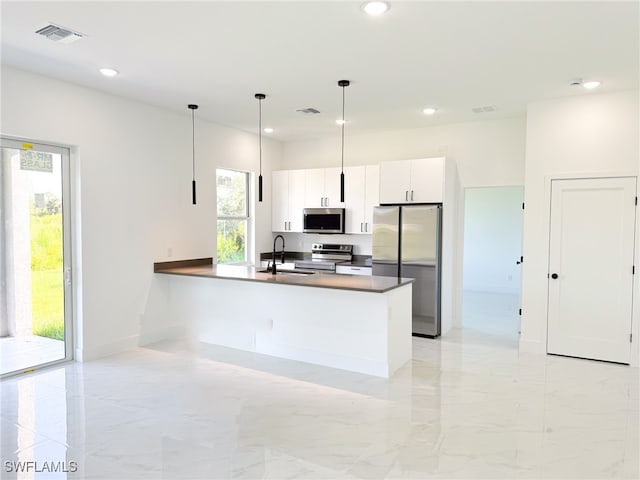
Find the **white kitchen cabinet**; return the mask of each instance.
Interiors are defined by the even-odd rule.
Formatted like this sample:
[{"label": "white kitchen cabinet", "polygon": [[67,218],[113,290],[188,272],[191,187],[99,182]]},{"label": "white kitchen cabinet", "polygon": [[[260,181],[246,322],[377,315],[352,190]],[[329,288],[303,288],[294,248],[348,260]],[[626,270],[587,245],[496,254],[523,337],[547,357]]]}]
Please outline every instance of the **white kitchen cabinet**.
[{"label": "white kitchen cabinet", "polygon": [[304,170],[305,174],[304,185],[304,207],[311,208],[320,208],[324,207],[337,208],[344,207],[344,203],[340,203],[340,168],[322,168],[318,169],[312,169]]},{"label": "white kitchen cabinet", "polygon": [[304,207],[304,184],[305,170],[284,170],[272,172],[272,232],[302,232],[303,226],[303,218],[302,211]]},{"label": "white kitchen cabinet", "polygon": [[346,274],[357,275],[372,276],[372,267],[360,266],[350,266],[336,265],[336,274]]},{"label": "white kitchen cabinet", "polygon": [[445,163],[445,157],[419,159],[381,162],[380,167],[380,203],[384,204],[411,203],[443,203],[443,194]]},{"label": "white kitchen cabinet", "polygon": [[371,233],[372,229],[373,215],[373,208],[379,204],[379,165],[369,165],[365,166],[349,167],[345,168],[345,206],[346,210],[345,233],[354,234],[360,234]]}]

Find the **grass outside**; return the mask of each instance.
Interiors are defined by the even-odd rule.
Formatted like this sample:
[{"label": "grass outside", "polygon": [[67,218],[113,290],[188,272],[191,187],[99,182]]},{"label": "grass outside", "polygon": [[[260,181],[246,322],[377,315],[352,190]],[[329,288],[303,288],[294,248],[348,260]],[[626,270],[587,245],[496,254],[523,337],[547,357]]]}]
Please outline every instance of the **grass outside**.
[{"label": "grass outside", "polygon": [[63,287],[63,274],[61,270],[32,271],[32,334],[59,340],[64,340],[64,310]]},{"label": "grass outside", "polygon": [[32,334],[59,340],[64,340],[64,305],[62,245],[62,218],[60,213],[40,215],[32,213],[31,218],[31,267],[32,307]]}]

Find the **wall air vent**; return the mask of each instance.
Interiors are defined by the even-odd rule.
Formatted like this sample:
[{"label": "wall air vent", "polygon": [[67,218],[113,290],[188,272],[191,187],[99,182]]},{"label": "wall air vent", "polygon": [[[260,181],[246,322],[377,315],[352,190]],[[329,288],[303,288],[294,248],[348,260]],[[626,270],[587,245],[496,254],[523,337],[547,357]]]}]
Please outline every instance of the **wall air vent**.
[{"label": "wall air vent", "polygon": [[300,112],[306,114],[319,114],[320,112],[320,111],[314,108],[310,107],[302,109],[298,109],[295,111]]},{"label": "wall air vent", "polygon": [[84,35],[80,33],[73,31],[70,29],[53,24],[50,24],[46,26],[37,30],[35,33],[43,36],[53,41],[61,43],[71,43],[84,37]]},{"label": "wall air vent", "polygon": [[497,109],[495,108],[497,107],[490,105],[487,106],[473,107],[472,110],[475,113],[479,114],[480,113],[484,113],[493,112]]}]

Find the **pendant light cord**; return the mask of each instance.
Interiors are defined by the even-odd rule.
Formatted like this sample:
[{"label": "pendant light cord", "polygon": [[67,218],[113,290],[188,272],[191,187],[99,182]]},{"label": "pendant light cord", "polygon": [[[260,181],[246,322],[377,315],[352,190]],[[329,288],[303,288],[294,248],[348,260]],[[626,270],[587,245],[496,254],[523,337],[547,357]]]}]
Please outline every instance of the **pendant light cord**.
[{"label": "pendant light cord", "polygon": [[262,134],[262,108],[261,106],[262,98],[259,98],[259,172],[261,176],[262,156],[262,142],[261,138]]},{"label": "pendant light cord", "polygon": [[192,180],[196,181],[195,180],[195,124],[194,115],[195,109],[192,109]]},{"label": "pendant light cord", "polygon": [[341,137],[341,171],[344,172],[344,130],[346,121],[345,120],[345,84],[342,87],[342,114]]}]

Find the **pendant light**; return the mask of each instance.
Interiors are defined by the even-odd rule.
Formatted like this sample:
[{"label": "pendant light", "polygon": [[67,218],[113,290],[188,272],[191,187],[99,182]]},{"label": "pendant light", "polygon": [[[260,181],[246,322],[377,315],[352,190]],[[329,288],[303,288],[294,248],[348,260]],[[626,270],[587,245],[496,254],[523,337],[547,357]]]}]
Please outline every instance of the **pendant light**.
[{"label": "pendant light", "polygon": [[341,130],[341,163],[340,186],[340,202],[344,202],[344,130],[346,121],[345,120],[345,87],[347,87],[351,84],[349,80],[338,80],[338,86],[342,88],[342,107]]},{"label": "pendant light", "polygon": [[258,128],[259,132],[259,167],[258,190],[258,201],[262,203],[263,197],[263,181],[261,172],[262,160],[262,109],[261,104],[262,100],[266,98],[266,95],[261,93],[257,93],[253,96],[259,101],[259,124]]},{"label": "pendant light", "polygon": [[196,205],[196,191],[195,168],[195,120],[194,118],[195,110],[198,109],[198,105],[193,104],[189,104],[188,107],[192,113],[192,204]]}]

